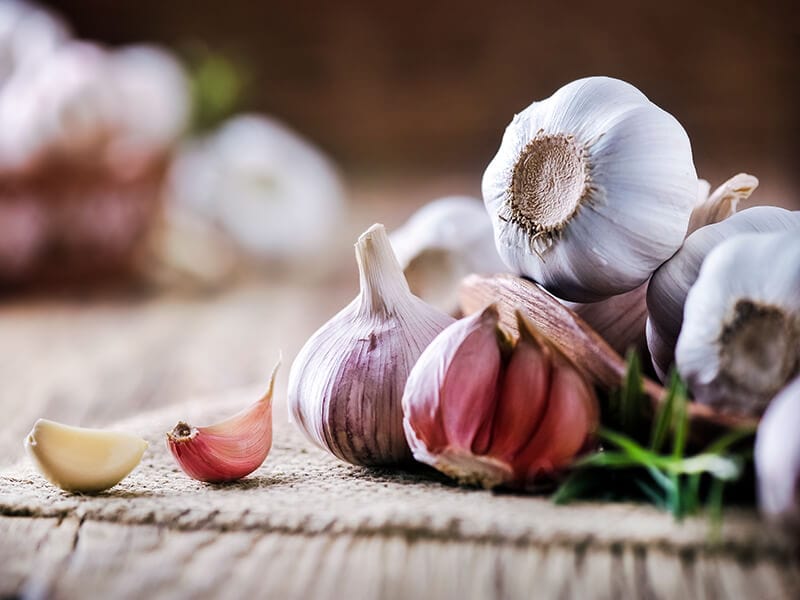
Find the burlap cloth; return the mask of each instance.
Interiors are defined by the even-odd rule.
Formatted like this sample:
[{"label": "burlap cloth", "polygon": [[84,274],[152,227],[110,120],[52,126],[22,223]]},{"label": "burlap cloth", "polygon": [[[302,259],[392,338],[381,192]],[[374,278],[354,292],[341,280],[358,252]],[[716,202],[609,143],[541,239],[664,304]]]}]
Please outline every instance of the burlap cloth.
[{"label": "burlap cloth", "polygon": [[721,531],[715,535],[708,520],[700,516],[680,522],[648,506],[625,503],[577,503],[558,507],[545,497],[506,494],[456,487],[433,471],[421,470],[399,472],[362,468],[344,464],[306,441],[286,420],[285,407],[276,407],[273,449],[262,467],[241,482],[214,486],[189,479],[177,468],[165,446],[164,435],[180,418],[200,426],[227,415],[257,398],[259,389],[234,391],[211,402],[192,401],[116,424],[113,428],[140,434],[151,443],[139,467],[116,487],[95,497],[66,494],[48,484],[26,459],[0,473],[0,514],[10,516],[47,517],[73,517],[127,524],[157,524],[179,529],[254,530],[309,534],[351,533],[449,540],[469,540],[519,544],[605,547],[645,545],[670,553],[705,551],[749,557],[763,555],[786,561],[791,555],[790,541],[766,526],[749,510],[727,510]]}]

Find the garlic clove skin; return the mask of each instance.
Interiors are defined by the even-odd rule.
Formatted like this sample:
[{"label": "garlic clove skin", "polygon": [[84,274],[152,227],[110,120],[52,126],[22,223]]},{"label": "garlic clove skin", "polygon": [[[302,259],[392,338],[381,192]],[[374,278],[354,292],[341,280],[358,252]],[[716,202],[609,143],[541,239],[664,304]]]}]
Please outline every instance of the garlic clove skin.
[{"label": "garlic clove skin", "polygon": [[271,448],[272,440],[272,400],[275,378],[279,365],[276,365],[271,376],[267,392],[258,401],[231,417],[213,425],[202,427],[194,427],[183,421],[178,422],[171,432],[166,433],[166,444],[180,468],[191,478],[208,483],[224,483],[238,480],[250,474],[263,464]]},{"label": "garlic clove skin", "polygon": [[148,443],[139,437],[125,433],[69,426],[45,419],[38,419],[23,443],[26,451],[40,472],[49,482],[65,491],[79,493],[97,493],[113,487],[128,475],[139,464]]},{"label": "garlic clove skin", "polygon": [[646,298],[648,281],[633,290],[594,303],[578,303],[561,300],[561,302],[581,317],[588,324],[620,355],[625,356],[630,349],[638,350],[642,354],[647,350],[645,330],[648,315],[647,310]]},{"label": "garlic clove skin", "polygon": [[506,267],[497,253],[492,225],[483,203],[475,198],[464,196],[449,196],[434,200],[419,209],[400,227],[390,235],[391,241],[412,293],[440,309],[454,315],[459,309],[457,291],[460,280],[472,273],[493,273],[505,271]]},{"label": "garlic clove skin", "polygon": [[515,117],[504,133],[499,151],[485,171],[482,184],[484,202],[493,222],[498,253],[511,270],[528,276],[559,297],[570,301],[593,302],[629,291],[644,283],[653,271],[678,249],[686,233],[690,214],[697,202],[697,180],[688,136],[676,119],[656,106],[632,85],[609,77],[590,77],[567,84],[546,100],[535,102]]},{"label": "garlic clove skin", "polygon": [[343,460],[358,465],[389,465],[410,461],[411,455],[403,433],[401,399],[409,372],[421,353],[440,331],[453,322],[453,318],[432,307],[411,293],[383,225],[376,224],[362,234],[355,246],[360,278],[360,292],[357,298],[325,324],[306,342],[293,363],[289,378],[289,417],[312,442]]},{"label": "garlic clove skin", "polygon": [[800,237],[796,231],[782,233],[740,234],[718,245],[705,258],[696,281],[687,294],[682,327],[676,348],[676,362],[679,373],[686,381],[696,401],[709,405],[722,412],[746,415],[760,415],[774,395],[800,372]]},{"label": "garlic clove skin", "polygon": [[758,496],[759,508],[764,515],[800,531],[800,436],[796,435],[800,427],[800,376],[789,384],[772,400],[759,424],[756,438],[754,456],[758,487]]},{"label": "garlic clove skin", "polygon": [[713,194],[709,194],[710,184],[703,179],[699,194],[704,193],[704,197],[699,196],[700,201],[692,212],[687,235],[689,235],[701,227],[722,221],[736,213],[739,202],[748,198],[759,185],[758,178],[745,173],[739,173],[728,180],[716,189]]},{"label": "garlic clove skin", "polygon": [[685,301],[689,290],[697,278],[702,263],[707,254],[720,243],[738,234],[744,233],[789,231],[800,229],[800,213],[770,206],[760,206],[744,210],[718,223],[703,227],[688,236],[680,250],[654,273],[648,285],[647,294],[648,321],[646,327],[647,342],[654,368],[660,379],[665,381],[670,368],[674,362],[674,349],[682,327]]},{"label": "garlic clove skin", "polygon": [[520,337],[515,347],[509,352],[507,340],[498,328],[498,313],[493,305],[483,311],[463,319],[444,330],[423,353],[410,374],[403,398],[404,424],[407,439],[416,459],[430,465],[461,483],[491,488],[499,486],[526,488],[566,467],[587,443],[597,426],[598,413],[595,392],[567,359],[537,333],[528,320],[518,313]]}]

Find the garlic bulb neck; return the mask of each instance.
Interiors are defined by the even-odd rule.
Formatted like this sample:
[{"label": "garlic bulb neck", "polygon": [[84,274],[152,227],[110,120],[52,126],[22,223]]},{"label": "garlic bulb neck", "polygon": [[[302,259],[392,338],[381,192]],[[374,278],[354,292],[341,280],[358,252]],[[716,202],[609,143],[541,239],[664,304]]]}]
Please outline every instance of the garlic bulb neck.
[{"label": "garlic bulb neck", "polygon": [[383,225],[375,224],[360,236],[355,246],[360,281],[359,310],[362,315],[377,314],[383,316],[394,315],[398,304],[410,297],[411,293],[401,267],[395,255]]},{"label": "garlic bulb neck", "polygon": [[720,339],[720,373],[732,386],[751,391],[754,395],[770,397],[777,393],[790,378],[797,373],[800,366],[800,321],[777,306],[770,306],[743,299],[736,302],[731,319],[724,325]]},{"label": "garlic bulb neck", "polygon": [[525,147],[514,167],[509,198],[510,218],[531,236],[537,236],[538,246],[548,247],[554,237],[558,235],[588,197],[589,183],[589,167],[584,147],[578,143],[572,135],[539,133]]}]

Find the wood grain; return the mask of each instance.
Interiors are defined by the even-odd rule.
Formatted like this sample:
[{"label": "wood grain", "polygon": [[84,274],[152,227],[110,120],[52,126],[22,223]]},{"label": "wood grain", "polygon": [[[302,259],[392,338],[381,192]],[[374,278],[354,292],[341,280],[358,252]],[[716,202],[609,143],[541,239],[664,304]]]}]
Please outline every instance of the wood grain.
[{"label": "wood grain", "polygon": [[[626,367],[624,359],[614,350],[585,322],[557,299],[535,283],[509,274],[486,276],[473,275],[464,280],[460,290],[460,301],[465,314],[471,314],[493,303],[498,307],[503,327],[513,336],[518,336],[515,311],[522,310],[539,330],[549,338],[591,378],[599,387],[610,390],[619,388],[625,375]],[[733,427],[756,427],[755,419],[718,413],[706,406],[696,403],[690,403],[688,412],[692,422],[694,435],[700,439],[711,439],[722,431]],[[644,392],[656,408],[661,404],[665,396],[664,388],[649,378],[644,379]]]}]

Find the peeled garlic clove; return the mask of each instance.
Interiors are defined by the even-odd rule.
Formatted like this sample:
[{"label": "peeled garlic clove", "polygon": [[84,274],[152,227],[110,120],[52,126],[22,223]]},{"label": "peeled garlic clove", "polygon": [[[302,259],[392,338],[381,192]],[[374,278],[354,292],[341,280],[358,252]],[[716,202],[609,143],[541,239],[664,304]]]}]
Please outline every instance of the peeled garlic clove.
[{"label": "peeled garlic clove", "polygon": [[778,207],[764,206],[747,209],[718,223],[702,227],[688,237],[680,250],[654,273],[648,286],[647,295],[648,318],[646,332],[648,346],[656,373],[664,381],[674,361],[674,351],[683,321],[684,306],[689,289],[696,280],[702,263],[707,254],[720,243],[740,233],[791,231],[800,229],[800,212],[792,212]]},{"label": "peeled garlic clove", "polygon": [[796,435],[800,427],[800,377],[795,379],[772,400],[758,426],[754,456],[758,486],[758,494],[759,506],[763,514],[800,530],[800,436]]},{"label": "peeled garlic clove", "polygon": [[646,300],[647,282],[633,290],[593,303],[581,303],[562,301],[563,304],[575,312],[588,324],[616,351],[624,357],[630,349],[646,350],[645,328],[648,314]]},{"label": "peeled garlic clove", "polygon": [[692,212],[689,225],[688,235],[701,227],[722,221],[736,213],[739,202],[748,198],[758,186],[759,182],[757,178],[749,174],[739,173],[731,178],[716,189],[713,194],[708,195],[711,186],[703,179],[703,188],[707,197],[702,199]]},{"label": "peeled garlic clove", "polygon": [[390,235],[391,241],[412,293],[448,313],[455,313],[459,308],[457,294],[458,285],[465,276],[474,273],[493,273],[505,271],[505,266],[496,251],[492,225],[485,208],[479,199],[463,196],[451,196],[435,200],[425,205],[412,215],[407,222]]},{"label": "peeled garlic clove", "polygon": [[267,391],[261,399],[233,416],[214,425],[203,427],[194,427],[181,420],[166,436],[167,446],[181,469],[191,478],[210,483],[218,483],[234,481],[247,476],[262,465],[272,446],[272,398],[277,365],[273,371]]},{"label": "peeled garlic clove", "polygon": [[629,291],[644,283],[653,271],[679,248],[687,229],[690,214],[696,203],[698,185],[688,136],[680,124],[629,83],[606,77],[591,77],[569,83],[544,101],[535,102],[515,117],[506,130],[498,152],[483,174],[483,198],[493,222],[498,252],[508,267],[533,279],[560,298],[581,302],[592,302]]},{"label": "peeled garlic clove", "polygon": [[525,488],[567,466],[586,444],[597,425],[597,401],[593,390],[571,363],[537,334],[528,321],[519,314],[520,339],[510,353],[499,329],[497,310],[492,305],[482,312],[463,319],[444,330],[423,353],[410,374],[403,398],[404,424],[407,439],[416,459],[430,465],[460,482],[490,488],[502,485],[519,488]]},{"label": "peeled garlic clove", "polygon": [[683,325],[676,348],[676,362],[679,373],[687,381],[696,401],[710,405],[723,412],[742,414],[760,414],[775,394],[800,372],[800,235],[796,231],[787,233],[742,234],[720,244],[708,254],[686,299]]},{"label": "peeled garlic clove", "polygon": [[411,458],[402,427],[401,398],[409,372],[421,353],[440,331],[453,322],[452,318],[424,302],[411,293],[383,226],[375,224],[361,236],[355,246],[361,287],[358,297],[323,326],[306,342],[294,362],[290,373],[288,398],[291,420],[316,444],[343,460],[358,465],[380,465],[400,463]]},{"label": "peeled garlic clove", "polygon": [[39,418],[23,443],[28,454],[44,477],[52,484],[66,491],[84,493],[96,493],[112,487],[118,483],[138,465],[147,446],[147,441],[131,434],[69,426]]}]

